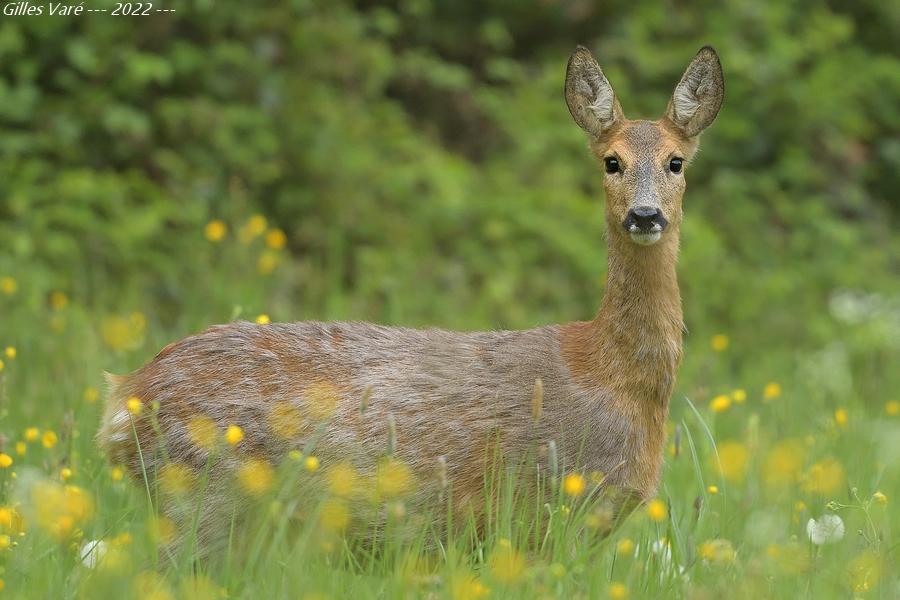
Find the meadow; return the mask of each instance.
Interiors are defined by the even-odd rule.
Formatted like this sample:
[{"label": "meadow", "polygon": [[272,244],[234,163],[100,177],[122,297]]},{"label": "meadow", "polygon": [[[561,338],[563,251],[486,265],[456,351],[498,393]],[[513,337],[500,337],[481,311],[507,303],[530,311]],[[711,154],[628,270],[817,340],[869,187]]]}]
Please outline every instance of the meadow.
[{"label": "meadow", "polygon": [[[900,238],[896,234],[900,74],[889,3],[643,2],[521,4],[490,0],[479,7],[421,0],[392,3],[298,1],[253,9],[184,0],[148,21],[3,17],[0,31],[0,594],[13,598],[613,598],[900,598]],[[318,459],[314,443],[269,464],[241,458],[242,431],[195,424],[195,442],[245,461],[233,474],[233,491],[254,506],[228,523],[228,547],[210,557],[164,550],[176,531],[157,509],[164,498],[197,507],[208,476],[171,465],[155,480],[135,480],[100,454],[94,441],[106,393],[103,372],[126,373],[149,361],[164,345],[217,323],[342,319],[469,330],[521,328],[593,317],[603,292],[606,265],[601,174],[565,108],[562,87],[566,59],[577,42],[592,47],[630,116],[658,117],[688,59],[705,43],[716,45],[726,73],[726,101],[688,172],[679,277],[686,319],[685,355],[670,409],[665,464],[658,494],[607,536],[601,473],[550,472],[540,501],[522,499],[514,469],[491,474],[490,517],[481,529],[464,520],[440,532],[427,528],[406,501],[421,482],[388,449],[373,474]],[[359,533],[348,507],[355,503],[388,515],[383,530]],[[152,405],[132,408],[152,419]]]}]

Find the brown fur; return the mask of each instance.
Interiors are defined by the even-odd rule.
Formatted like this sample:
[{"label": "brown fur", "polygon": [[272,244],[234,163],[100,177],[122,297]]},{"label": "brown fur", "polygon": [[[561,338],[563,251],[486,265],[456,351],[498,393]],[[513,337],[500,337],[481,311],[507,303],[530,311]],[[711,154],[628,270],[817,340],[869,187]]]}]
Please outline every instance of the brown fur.
[{"label": "brown fur", "polygon": [[[616,155],[623,172],[605,177],[608,262],[606,294],[593,321],[541,327],[533,330],[469,333],[385,327],[363,323],[303,323],[260,325],[242,322],[218,326],[165,347],[150,363],[126,377],[110,376],[109,403],[97,438],[112,460],[139,476],[170,460],[201,470],[210,456],[190,440],[188,423],[200,415],[211,418],[221,432],[230,424],[240,425],[246,436],[236,453],[223,455],[214,466],[200,521],[200,540],[212,543],[224,529],[224,520],[241,506],[240,495],[230,489],[230,474],[247,455],[279,463],[290,449],[303,449],[320,432],[314,451],[325,468],[348,460],[364,478],[372,475],[388,447],[392,421],[396,426],[396,457],[411,467],[416,483],[409,504],[426,506],[440,490],[444,467],[455,507],[478,512],[483,504],[486,466],[494,449],[512,460],[537,448],[546,469],[547,442],[556,443],[560,469],[606,472],[608,482],[642,501],[655,495],[662,460],[668,404],[681,358],[682,312],[676,274],[684,177],[667,171],[673,155],[690,161],[697,149],[697,134],[714,119],[724,90],[715,52],[705,47],[693,61],[675,91],[666,116],[655,122],[626,120],[611,87],[588,51],[579,47],[570,59],[565,91],[572,117],[589,134],[591,150],[599,160]],[[657,204],[670,224],[656,244],[635,244],[621,225],[637,201]],[[147,410],[133,418],[124,408],[131,395],[144,400]],[[533,389],[537,378],[543,383],[543,401],[534,420]],[[364,394],[369,398],[365,412],[359,407]],[[159,407],[151,417],[151,402]]]}]

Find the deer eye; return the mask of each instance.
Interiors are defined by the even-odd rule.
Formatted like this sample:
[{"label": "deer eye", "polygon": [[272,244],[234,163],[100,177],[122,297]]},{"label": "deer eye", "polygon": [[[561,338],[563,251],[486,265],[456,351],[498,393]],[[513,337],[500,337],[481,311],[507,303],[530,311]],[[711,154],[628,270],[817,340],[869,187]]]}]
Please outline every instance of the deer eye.
[{"label": "deer eye", "polygon": [[618,159],[614,157],[607,157],[604,159],[605,165],[605,171],[610,174],[619,172],[620,168]]},{"label": "deer eye", "polygon": [[674,158],[670,160],[669,166],[671,173],[679,173],[682,171],[683,163],[683,159],[679,158]]}]

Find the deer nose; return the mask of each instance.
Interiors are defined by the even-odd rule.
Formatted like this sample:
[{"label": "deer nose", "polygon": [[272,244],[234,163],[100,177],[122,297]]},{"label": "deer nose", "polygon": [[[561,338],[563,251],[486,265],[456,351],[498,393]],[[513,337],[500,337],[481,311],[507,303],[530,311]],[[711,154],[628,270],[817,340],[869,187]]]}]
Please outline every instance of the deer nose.
[{"label": "deer nose", "polygon": [[664,230],[668,223],[660,209],[648,206],[641,206],[630,209],[623,224],[624,228],[630,233],[645,233],[660,232]]}]

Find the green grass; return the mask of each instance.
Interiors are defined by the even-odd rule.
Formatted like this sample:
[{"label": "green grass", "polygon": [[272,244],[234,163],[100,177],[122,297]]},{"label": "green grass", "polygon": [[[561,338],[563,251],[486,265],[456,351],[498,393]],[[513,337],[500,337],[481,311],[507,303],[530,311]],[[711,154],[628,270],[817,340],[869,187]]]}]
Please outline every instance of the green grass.
[{"label": "green grass", "polygon": [[[609,537],[602,534],[604,504],[589,480],[585,494],[571,498],[561,488],[562,473],[547,476],[546,498],[524,497],[511,470],[488,481],[490,516],[480,530],[468,521],[433,530],[424,516],[405,509],[402,496],[364,500],[390,515],[380,532],[364,529],[344,536],[326,526],[329,495],[323,481],[307,472],[302,459],[285,457],[270,488],[252,502],[253,509],[221,524],[228,530],[228,545],[207,558],[196,558],[191,527],[182,553],[159,550],[168,525],[154,515],[161,499],[158,485],[116,478],[93,444],[103,399],[95,398],[103,370],[122,371],[139,364],[167,341],[185,333],[127,317],[121,332],[131,349],[114,351],[103,339],[104,322],[74,302],[62,308],[16,308],[12,297],[4,299],[16,318],[5,322],[2,342],[17,348],[0,373],[4,450],[15,462],[1,471],[3,503],[25,519],[24,527],[8,517],[1,525],[12,544],[2,552],[5,593],[13,597],[132,597],[355,598],[492,598],[701,597],[895,597],[897,592],[897,477],[896,446],[900,433],[900,416],[869,410],[859,398],[846,397],[841,415],[821,411],[811,416],[796,382],[780,381],[781,394],[747,386],[747,398],[715,413],[709,398],[690,400],[682,392],[673,397],[670,440],[659,496],[666,516],[656,522],[642,506]],[[839,514],[845,525],[844,539],[821,547],[809,543],[807,521],[825,513]],[[709,370],[706,378],[681,383],[681,388],[732,391],[745,385]],[[78,553],[86,540],[104,540],[110,549],[95,568],[84,567]],[[80,487],[94,509],[79,512],[84,500],[53,488],[64,469],[72,469],[67,484]],[[28,426],[57,433],[58,441],[51,449],[25,437]],[[190,515],[202,500],[208,470],[182,501]],[[733,348],[716,353],[707,344],[701,360],[713,363],[728,360]],[[64,514],[72,516],[71,526],[53,532]],[[450,506],[436,521],[454,520]],[[202,305],[186,317],[202,319]],[[886,505],[873,497],[875,491],[886,495]],[[16,452],[19,441],[27,446],[24,456]],[[235,451],[221,441],[223,453]],[[55,505],[53,493],[64,495]]]}]

